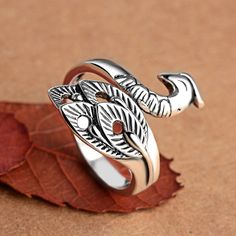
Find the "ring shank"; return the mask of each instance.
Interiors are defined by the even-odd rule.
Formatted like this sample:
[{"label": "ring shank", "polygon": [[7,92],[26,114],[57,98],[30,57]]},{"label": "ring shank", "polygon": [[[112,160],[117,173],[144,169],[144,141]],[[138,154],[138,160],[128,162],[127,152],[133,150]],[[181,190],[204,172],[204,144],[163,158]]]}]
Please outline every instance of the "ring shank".
[{"label": "ring shank", "polygon": [[131,183],[131,182],[122,175],[117,170],[103,155],[96,151],[88,145],[86,144],[82,141],[75,135],[74,135],[77,145],[81,152],[85,160],[102,182],[103,182],[108,186],[116,190],[123,190],[127,188]]}]

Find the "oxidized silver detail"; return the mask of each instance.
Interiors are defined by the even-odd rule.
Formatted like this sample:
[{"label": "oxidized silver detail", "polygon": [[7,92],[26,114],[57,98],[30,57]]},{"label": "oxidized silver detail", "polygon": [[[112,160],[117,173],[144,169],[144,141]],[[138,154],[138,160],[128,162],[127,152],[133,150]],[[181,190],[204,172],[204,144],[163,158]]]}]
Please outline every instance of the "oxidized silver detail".
[{"label": "oxidized silver detail", "polygon": [[83,101],[83,99],[80,92],[78,90],[77,92],[78,88],[76,85],[60,85],[62,86],[58,86],[51,88],[48,92],[49,96],[54,105],[58,108],[63,104],[64,99],[69,99],[73,101]]},{"label": "oxidized silver detail", "polygon": [[119,105],[112,103],[102,103],[97,105],[98,120],[104,134],[107,138],[113,147],[114,147],[122,153],[128,158],[143,158],[140,152],[129,144],[125,137],[123,133],[115,136],[112,128],[112,124],[117,120],[122,121],[124,128],[124,133],[131,133],[137,136],[141,142],[144,147],[146,147],[147,136],[142,127],[140,122],[130,110],[127,109]]},{"label": "oxidized silver detail", "polygon": [[[87,162],[99,178],[108,186],[121,192],[127,192],[130,194],[135,194],[145,189],[158,179],[160,168],[158,148],[154,137],[152,131],[146,121],[142,111],[157,117],[169,117],[178,114],[184,110],[192,103],[199,108],[204,105],[199,92],[191,76],[185,73],[162,73],[157,77],[168,89],[170,95],[166,96],[160,95],[150,90],[139,82],[136,78],[127,71],[118,65],[108,60],[100,59],[90,60],[71,70],[67,75],[65,79],[66,85],[57,86],[49,89],[49,96],[53,103],[60,111],[65,120],[74,133],[76,141]],[[127,181],[103,156],[112,158],[124,165],[131,171],[132,177],[132,182]],[[82,80],[83,74],[87,72],[95,73],[109,82]],[[103,103],[98,99],[103,97]]]},{"label": "oxidized silver detail", "polygon": [[186,73],[162,73],[157,77],[160,81],[164,83],[170,93],[170,96],[163,96],[156,93],[150,90],[146,87],[140,83],[131,75],[118,75],[114,78],[120,85],[124,89],[128,92],[144,111],[158,117],[167,117],[172,116],[178,114],[188,107],[192,103],[196,106],[200,108],[204,105],[204,103],[197,88],[195,83],[191,77],[191,76]]},{"label": "oxidized silver detail", "polygon": [[[85,102],[75,102],[71,103],[65,104],[60,107],[60,110],[62,114],[63,115],[74,132],[82,138],[83,140],[91,145],[103,154],[110,157],[116,158],[120,158],[124,157],[124,154],[120,152],[111,145],[107,139],[101,132],[100,128],[96,125],[96,121],[92,118],[96,116],[94,107],[92,104]],[[79,125],[78,124],[78,118],[81,116],[86,116],[90,121],[90,126],[85,129],[81,129]]]},{"label": "oxidized silver detail", "polygon": [[126,107],[128,109],[136,116],[144,130],[145,134],[147,131],[147,124],[145,120],[144,116],[141,110],[130,96],[123,92],[119,89],[107,83],[95,81],[89,81],[83,80],[79,82],[79,84],[87,99],[93,104],[97,104],[98,102],[96,96],[100,93],[105,93],[108,97],[108,98],[111,102],[118,103],[122,106]]}]

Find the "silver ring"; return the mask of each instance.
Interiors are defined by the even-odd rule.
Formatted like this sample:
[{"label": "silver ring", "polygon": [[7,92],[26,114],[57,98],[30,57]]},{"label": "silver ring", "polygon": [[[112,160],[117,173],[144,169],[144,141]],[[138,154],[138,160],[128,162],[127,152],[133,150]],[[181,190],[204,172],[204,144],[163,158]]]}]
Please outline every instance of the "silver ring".
[{"label": "silver ring", "polygon": [[[142,84],[131,74],[120,66],[111,61],[103,59],[95,59],[86,61],[68,72],[64,81],[64,85],[57,86],[49,89],[48,93],[52,102],[60,111],[62,116],[67,124],[73,132],[78,147],[87,163],[101,182],[110,188],[124,194],[136,194],[144,190],[158,180],[160,169],[160,161],[158,147],[152,131],[145,118],[143,112],[150,114],[156,117],[169,117],[178,114],[187,108],[192,103],[200,109],[204,104],[196,85],[190,75],[185,73],[162,73],[157,78],[168,88],[169,96],[162,96],[150,90]],[[130,179],[120,173],[111,163],[108,158],[112,158],[126,167],[131,175]],[[89,72],[98,75],[107,82],[87,80],[82,79],[84,74]]]}]

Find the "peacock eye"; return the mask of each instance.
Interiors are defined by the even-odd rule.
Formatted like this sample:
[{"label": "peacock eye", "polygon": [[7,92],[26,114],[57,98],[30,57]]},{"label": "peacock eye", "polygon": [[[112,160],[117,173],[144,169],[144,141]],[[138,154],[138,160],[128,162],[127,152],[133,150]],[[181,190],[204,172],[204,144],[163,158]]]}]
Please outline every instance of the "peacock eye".
[{"label": "peacock eye", "polygon": [[117,120],[113,122],[113,124],[112,128],[113,132],[115,135],[119,135],[119,134],[123,133],[124,127],[122,122],[118,120]]},{"label": "peacock eye", "polygon": [[110,98],[107,93],[103,92],[97,92],[95,95],[97,100],[99,103],[104,102],[109,102]]},{"label": "peacock eye", "polygon": [[90,125],[90,120],[87,116],[83,115],[79,116],[77,119],[77,123],[78,127],[81,131],[85,131]]}]

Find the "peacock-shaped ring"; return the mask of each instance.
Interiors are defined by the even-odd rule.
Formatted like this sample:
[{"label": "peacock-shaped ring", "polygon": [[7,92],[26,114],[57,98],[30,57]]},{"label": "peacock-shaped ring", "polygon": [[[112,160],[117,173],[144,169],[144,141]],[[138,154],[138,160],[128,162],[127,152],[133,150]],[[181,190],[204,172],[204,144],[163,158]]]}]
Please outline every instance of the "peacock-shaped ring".
[{"label": "peacock-shaped ring", "polygon": [[[178,114],[187,108],[192,103],[199,108],[203,107],[204,103],[195,83],[189,74],[185,73],[162,73],[157,77],[167,88],[169,92],[169,96],[162,96],[150,90],[138,81],[134,76],[117,64],[109,60],[103,59],[94,59],[86,61],[68,72],[64,81],[64,85],[57,86],[49,89],[48,93],[52,102],[60,111],[62,116],[67,124],[73,132],[77,145],[81,152],[84,159],[91,168],[98,179],[104,184],[112,189],[124,194],[136,194],[144,190],[158,180],[160,169],[160,161],[158,147],[152,131],[145,118],[143,112],[150,114],[156,117],[169,117]],[[112,158],[126,167],[129,171],[131,175],[129,179],[124,176],[109,162],[108,158]],[[92,73],[98,75],[107,82],[100,81],[86,80],[82,79],[85,73]]]}]

